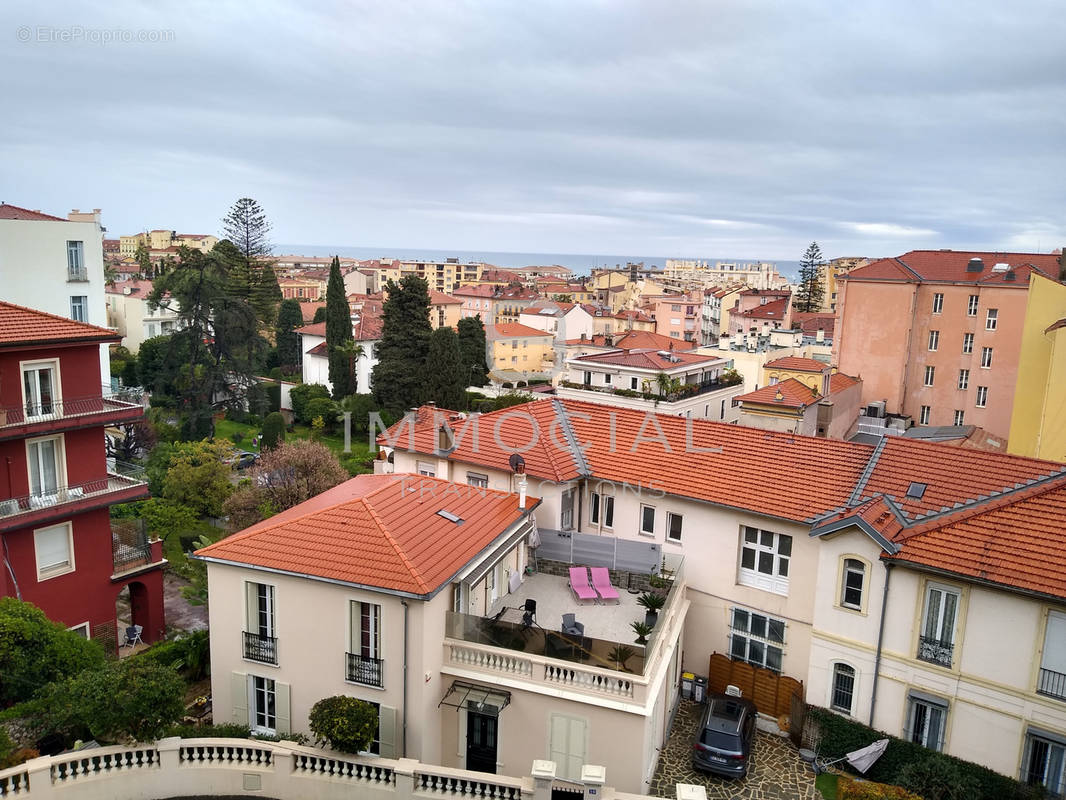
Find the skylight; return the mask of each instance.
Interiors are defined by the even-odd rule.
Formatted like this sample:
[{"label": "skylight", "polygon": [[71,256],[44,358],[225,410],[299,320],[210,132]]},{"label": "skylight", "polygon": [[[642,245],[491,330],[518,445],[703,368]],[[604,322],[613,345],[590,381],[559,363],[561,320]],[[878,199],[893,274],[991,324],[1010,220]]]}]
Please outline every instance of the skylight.
[{"label": "skylight", "polygon": [[920,499],[923,497],[928,484],[916,482],[911,482],[906,493],[906,497],[914,499]]},{"label": "skylight", "polygon": [[443,509],[436,511],[437,514],[445,519],[458,525],[463,523],[463,519],[453,513]]}]

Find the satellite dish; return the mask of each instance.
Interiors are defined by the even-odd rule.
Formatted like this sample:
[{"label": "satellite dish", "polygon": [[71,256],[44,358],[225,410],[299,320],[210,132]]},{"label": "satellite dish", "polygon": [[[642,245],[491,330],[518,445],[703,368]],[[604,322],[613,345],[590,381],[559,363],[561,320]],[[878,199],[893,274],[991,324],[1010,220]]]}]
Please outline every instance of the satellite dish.
[{"label": "satellite dish", "polygon": [[509,466],[515,474],[524,474],[525,470],[525,462],[523,457],[519,453],[514,453],[509,458]]}]

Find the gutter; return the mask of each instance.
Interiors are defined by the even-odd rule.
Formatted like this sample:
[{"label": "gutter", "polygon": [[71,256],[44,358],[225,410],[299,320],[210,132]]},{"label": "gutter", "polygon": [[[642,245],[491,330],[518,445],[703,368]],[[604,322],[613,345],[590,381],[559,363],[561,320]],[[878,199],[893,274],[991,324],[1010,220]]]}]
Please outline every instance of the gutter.
[{"label": "gutter", "polygon": [[868,725],[874,728],[874,716],[876,704],[878,683],[883,647],[883,640],[891,573],[894,564],[883,562],[885,566],[885,581],[882,602],[882,607],[879,622],[873,681]]},{"label": "gutter", "polygon": [[403,659],[402,670],[403,674],[402,691],[402,705],[401,758],[407,758],[407,725],[408,697],[408,625],[409,605],[406,600],[400,600],[404,610],[403,647]]}]

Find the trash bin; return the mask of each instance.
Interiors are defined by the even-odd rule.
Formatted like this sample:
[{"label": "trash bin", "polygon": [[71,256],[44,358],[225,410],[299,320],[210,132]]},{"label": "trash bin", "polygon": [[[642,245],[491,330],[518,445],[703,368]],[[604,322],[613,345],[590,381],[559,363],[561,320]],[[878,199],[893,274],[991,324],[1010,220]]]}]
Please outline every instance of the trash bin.
[{"label": "trash bin", "polygon": [[693,684],[695,676],[690,672],[683,672],[681,676],[681,693],[683,698],[686,699],[691,700],[693,695]]},{"label": "trash bin", "polygon": [[707,686],[707,677],[697,676],[693,682],[693,700],[698,703],[704,702],[706,696]]}]

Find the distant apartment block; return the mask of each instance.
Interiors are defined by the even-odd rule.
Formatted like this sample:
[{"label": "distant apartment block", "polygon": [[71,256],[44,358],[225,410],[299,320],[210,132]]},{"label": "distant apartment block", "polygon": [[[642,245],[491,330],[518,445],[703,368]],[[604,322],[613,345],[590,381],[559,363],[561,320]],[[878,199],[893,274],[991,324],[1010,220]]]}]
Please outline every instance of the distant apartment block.
[{"label": "distant apartment block", "polygon": [[825,312],[832,312],[836,311],[839,289],[838,278],[853,269],[870,263],[870,259],[859,257],[841,257],[822,264],[818,272],[818,279],[822,292],[822,302],[819,310]]},{"label": "distant apartment block", "polygon": [[135,256],[139,247],[143,245],[149,250],[158,251],[166,251],[172,248],[186,247],[206,253],[211,251],[219,241],[217,237],[207,234],[180,234],[175,231],[159,229],[132,235],[119,237],[119,253],[124,258],[131,258]]},{"label": "distant apartment block", "polygon": [[662,283],[675,289],[706,288],[714,286],[744,285],[750,288],[761,289],[779,289],[787,285],[787,280],[777,272],[776,265],[768,262],[741,263],[737,262],[717,262],[712,266],[710,262],[693,259],[667,259],[661,278]]},{"label": "distant apartment block", "polygon": [[146,339],[175,332],[184,326],[176,301],[164,301],[160,306],[152,308],[149,298],[153,290],[152,281],[132,279],[110,284],[105,291],[108,325],[122,335],[122,344],[135,354]]}]

